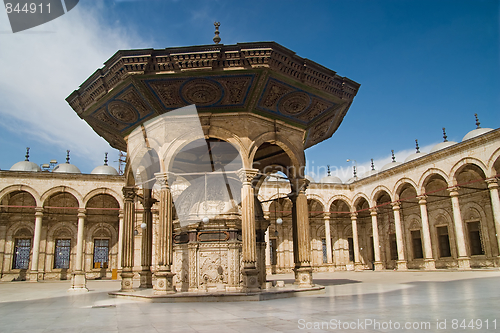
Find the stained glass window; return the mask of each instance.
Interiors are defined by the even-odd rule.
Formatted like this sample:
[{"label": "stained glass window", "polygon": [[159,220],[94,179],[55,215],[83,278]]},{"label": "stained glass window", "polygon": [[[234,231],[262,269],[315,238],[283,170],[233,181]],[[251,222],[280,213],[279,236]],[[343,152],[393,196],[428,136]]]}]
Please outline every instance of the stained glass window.
[{"label": "stained glass window", "polygon": [[31,239],[16,239],[15,243],[15,247],[13,265],[13,269],[28,269],[29,265],[31,246]]},{"label": "stained glass window", "polygon": [[109,240],[107,239],[95,239],[94,242],[94,268],[107,268],[108,266],[109,250]]},{"label": "stained glass window", "polygon": [[71,248],[71,240],[69,239],[57,239],[56,241],[55,254],[55,261],[54,268],[65,269],[69,269],[70,256]]}]

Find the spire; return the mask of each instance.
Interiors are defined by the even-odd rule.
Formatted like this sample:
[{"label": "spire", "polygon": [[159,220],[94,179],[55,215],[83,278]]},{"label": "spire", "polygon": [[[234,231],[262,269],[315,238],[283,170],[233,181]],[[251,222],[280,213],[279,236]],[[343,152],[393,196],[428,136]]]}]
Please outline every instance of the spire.
[{"label": "spire", "polygon": [[215,44],[219,44],[221,40],[220,36],[219,35],[220,31],[219,33],[220,22],[214,22],[215,30],[215,38],[214,36],[213,40]]},{"label": "spire", "polygon": [[448,142],[446,133],[445,128],[445,127],[442,128],[443,132],[443,136],[444,142]]},{"label": "spire", "polygon": [[354,178],[357,178],[356,167],[357,166],[353,166],[353,174]]},{"label": "spire", "polygon": [[374,164],[374,160],[372,158],[371,160],[371,170],[375,170]]},{"label": "spire", "polygon": [[25,161],[29,161],[29,152],[30,148],[28,146],[26,149]]},{"label": "spire", "polygon": [[70,150],[67,150],[66,163],[69,164],[70,164]]},{"label": "spire", "polygon": [[330,165],[327,165],[327,175],[330,176],[331,176],[330,167]]},{"label": "spire", "polygon": [[418,142],[418,139],[415,140],[416,146],[416,153],[420,153]]},{"label": "spire", "polygon": [[394,150],[391,150],[392,156],[392,162],[396,162],[395,155],[394,154]]},{"label": "spire", "polygon": [[108,166],[108,157],[107,159],[108,152],[105,152],[104,165],[107,166]]},{"label": "spire", "polygon": [[480,126],[480,124],[477,113],[473,114],[475,115],[476,123],[476,127],[477,125],[476,129],[482,128]]}]

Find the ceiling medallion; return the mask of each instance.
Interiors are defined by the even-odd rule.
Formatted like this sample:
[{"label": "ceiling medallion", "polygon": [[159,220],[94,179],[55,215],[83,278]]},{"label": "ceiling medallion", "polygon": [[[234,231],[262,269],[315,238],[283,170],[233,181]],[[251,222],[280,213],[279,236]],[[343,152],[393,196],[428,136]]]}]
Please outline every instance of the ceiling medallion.
[{"label": "ceiling medallion", "polygon": [[220,87],[215,83],[209,80],[203,79],[195,79],[186,83],[182,88],[181,94],[184,99],[190,104],[194,104],[198,106],[205,106],[212,105],[218,102],[222,97],[222,92]]},{"label": "ceiling medallion", "polygon": [[133,107],[124,102],[114,101],[108,104],[108,111],[111,116],[117,120],[124,123],[132,123],[136,121],[138,117]]},{"label": "ceiling medallion", "polygon": [[293,115],[298,114],[306,110],[309,106],[311,102],[311,99],[309,95],[303,92],[293,92],[284,96],[280,101],[278,105],[278,110],[282,113]]}]

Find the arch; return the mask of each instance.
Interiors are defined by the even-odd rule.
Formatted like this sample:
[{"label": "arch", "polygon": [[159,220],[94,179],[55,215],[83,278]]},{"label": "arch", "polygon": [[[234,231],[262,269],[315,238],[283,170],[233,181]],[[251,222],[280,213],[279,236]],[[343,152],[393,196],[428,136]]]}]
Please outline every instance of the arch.
[{"label": "arch", "polygon": [[478,167],[482,170],[484,175],[487,177],[488,173],[488,170],[485,164],[480,160],[476,158],[472,157],[465,157],[460,160],[451,168],[450,173],[450,177],[452,177],[453,186],[458,184],[457,180],[457,176],[462,170],[465,166],[470,165],[474,165]]},{"label": "arch", "polygon": [[384,185],[378,185],[372,192],[370,196],[372,198],[371,205],[374,206],[372,207],[377,206],[377,197],[378,197],[380,193],[385,192],[387,193],[389,197],[391,202],[394,202],[393,195],[390,189]]},{"label": "arch", "polygon": [[322,211],[325,212],[327,207],[325,202],[323,198],[319,195],[314,193],[310,193],[306,195],[308,203],[309,206],[309,200],[314,200],[318,202],[321,206],[322,207]]},{"label": "arch", "polygon": [[41,207],[42,202],[43,202],[40,198],[40,196],[36,190],[29,186],[20,184],[18,185],[11,185],[6,187],[0,191],[0,203],[2,202],[6,195],[7,195],[13,192],[19,191],[23,191],[28,193],[31,194],[35,201],[37,207]]},{"label": "arch", "polygon": [[120,195],[115,191],[111,189],[102,187],[103,188],[98,188],[91,191],[86,194],[82,201],[83,206],[87,208],[88,201],[95,196],[101,194],[106,194],[111,196],[117,201],[120,208],[121,209],[123,209],[123,199],[121,195]]},{"label": "arch", "polygon": [[333,196],[328,200],[327,207],[330,208],[333,203],[338,200],[342,201],[347,205],[350,210],[353,206],[351,201],[347,196],[340,194],[338,194]]},{"label": "arch", "polygon": [[417,194],[420,195],[424,193],[425,193],[425,186],[428,181],[432,176],[437,175],[441,176],[444,180],[446,182],[447,186],[450,186],[450,180],[448,176],[445,172],[440,169],[436,168],[428,168],[422,175],[419,180],[418,185],[418,190]]},{"label": "arch", "polygon": [[71,238],[72,240],[76,240],[77,232],[77,228],[73,223],[69,222],[61,221],[63,222],[58,222],[51,226],[47,232],[47,240],[53,240],[55,235],[57,236],[56,233],[57,232],[63,229],[68,229],[70,232]]},{"label": "arch", "polygon": [[32,235],[29,237],[33,237],[34,233],[34,220],[33,218],[33,223],[31,223],[24,221],[20,221],[10,226],[6,232],[7,239],[8,238],[16,237],[17,232],[22,229],[28,229]]},{"label": "arch", "polygon": [[406,177],[403,177],[398,180],[394,186],[393,191],[394,195],[394,199],[395,201],[400,199],[400,195],[403,190],[404,190],[406,186],[404,185],[408,185],[414,188],[415,192],[418,193],[417,191],[418,187],[417,183],[411,179]]},{"label": "arch", "polygon": [[497,161],[500,161],[500,148],[497,148],[493,153],[488,160],[487,165],[488,171],[489,169],[489,174],[487,174],[487,176],[488,178],[493,177],[495,177],[498,173],[495,167],[495,163],[496,165]]},{"label": "arch", "polygon": [[45,205],[46,201],[53,195],[59,193],[69,193],[73,195],[77,201],[79,208],[83,208],[85,207],[83,204],[83,199],[80,193],[74,189],[70,187],[66,186],[57,186],[48,190],[44,193],[42,194],[40,202],[44,205]]},{"label": "arch", "polygon": [[340,235],[346,239],[350,236],[353,237],[353,235],[352,224],[350,223],[343,228],[342,235]]},{"label": "arch", "polygon": [[91,243],[94,237],[94,234],[100,229],[104,229],[108,231],[110,237],[112,242],[114,243],[118,241],[118,234],[116,229],[107,223],[95,223],[92,227],[88,229],[86,236],[86,242],[87,242]]},{"label": "arch", "polygon": [[352,207],[353,211],[356,211],[356,207],[359,203],[360,200],[364,199],[367,201],[368,205],[370,205],[370,201],[368,197],[364,193],[360,192],[359,192],[353,197],[352,201],[353,203]]}]

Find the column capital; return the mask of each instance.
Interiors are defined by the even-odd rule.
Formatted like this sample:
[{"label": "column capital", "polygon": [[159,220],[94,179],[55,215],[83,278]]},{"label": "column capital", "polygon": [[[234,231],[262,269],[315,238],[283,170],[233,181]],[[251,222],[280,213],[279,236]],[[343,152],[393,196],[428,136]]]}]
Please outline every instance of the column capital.
[{"label": "column capital", "polygon": [[489,189],[499,188],[498,182],[498,178],[494,177],[492,178],[485,179],[485,180],[487,184]]},{"label": "column capital", "polygon": [[79,208],[78,211],[78,218],[85,218],[86,216],[86,209],[84,208]]},{"label": "column capital", "polygon": [[173,180],[174,174],[166,172],[167,173],[155,173],[156,182],[157,182],[161,189],[164,189],[169,188],[169,181],[172,182],[173,182]]},{"label": "column capital", "polygon": [[447,189],[449,193],[450,196],[453,197],[458,197],[459,193],[458,192],[459,188],[458,186],[454,186],[452,187],[451,187]]},{"label": "column capital", "polygon": [[307,179],[305,178],[291,178],[290,181],[292,189],[292,193],[297,193],[297,196],[299,192],[305,192],[310,183],[311,182]]},{"label": "column capital", "polygon": [[41,216],[39,217],[43,216],[43,211],[44,211],[43,207],[36,207],[35,210],[35,216]]},{"label": "column capital", "polygon": [[124,187],[123,186],[122,191],[126,202],[127,200],[131,201],[135,199],[137,190],[135,187]]},{"label": "column capital", "polygon": [[324,214],[323,212],[323,217],[325,220],[330,219],[330,212],[325,212]]},{"label": "column capital", "polygon": [[393,211],[399,211],[401,207],[401,202],[399,201],[395,201],[397,202],[393,202],[391,203]]},{"label": "column capital", "polygon": [[355,212],[351,212],[350,214],[351,220],[355,220],[357,219],[357,215],[359,215]]},{"label": "column capital", "polygon": [[259,170],[257,169],[248,169],[242,168],[237,171],[237,174],[240,180],[243,184],[248,183],[252,184],[251,183],[254,178],[257,174]]},{"label": "column capital", "polygon": [[376,216],[378,211],[376,207],[372,207],[374,208],[369,208],[370,214],[372,216]]},{"label": "column capital", "polygon": [[418,203],[421,205],[425,205],[427,202],[427,196],[425,195],[419,195],[418,197],[417,195]]}]

